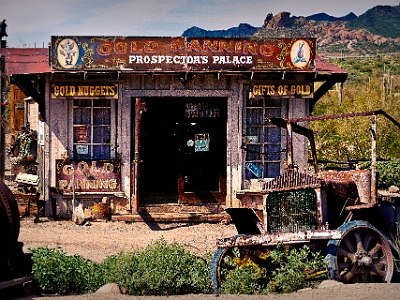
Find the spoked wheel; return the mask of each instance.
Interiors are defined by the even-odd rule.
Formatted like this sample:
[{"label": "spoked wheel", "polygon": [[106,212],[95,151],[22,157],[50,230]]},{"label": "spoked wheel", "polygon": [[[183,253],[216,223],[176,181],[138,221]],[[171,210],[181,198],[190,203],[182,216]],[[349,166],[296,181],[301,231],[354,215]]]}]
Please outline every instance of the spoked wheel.
[{"label": "spoked wheel", "polygon": [[0,252],[0,281],[4,280],[9,279],[12,267],[13,262],[12,258],[15,254],[14,247],[17,243],[20,228],[20,224],[18,206],[13,195],[7,186],[0,180],[0,245],[1,243]]},{"label": "spoked wheel", "polygon": [[229,273],[233,271],[242,265],[247,263],[254,264],[261,268],[266,267],[269,262],[268,256],[267,254],[269,250],[264,247],[258,246],[250,246],[246,247],[238,247],[220,248],[215,251],[210,267],[210,274],[211,282],[214,293],[219,294],[220,292],[221,285],[226,279]]},{"label": "spoked wheel", "polygon": [[344,283],[362,283],[385,282],[390,282],[394,271],[394,261],[390,245],[383,233],[372,225],[365,221],[356,220],[342,225],[338,229],[342,231],[342,236],[340,240],[332,240],[328,243],[326,260],[328,277],[334,280],[340,281]]}]

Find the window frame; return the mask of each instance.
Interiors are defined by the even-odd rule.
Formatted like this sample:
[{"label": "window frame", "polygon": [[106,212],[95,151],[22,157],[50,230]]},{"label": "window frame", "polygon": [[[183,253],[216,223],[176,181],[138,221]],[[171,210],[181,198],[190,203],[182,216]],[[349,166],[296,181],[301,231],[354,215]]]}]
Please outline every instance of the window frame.
[{"label": "window frame", "polygon": [[[116,111],[117,101],[113,99],[85,98],[74,98],[72,101],[72,114],[71,118],[72,130],[71,136],[72,154],[73,159],[82,160],[90,160],[94,161],[101,160],[108,160],[113,159],[117,156],[116,133]],[[109,108],[109,114],[110,124],[95,124],[94,121],[99,119],[94,118],[94,110],[100,108]],[[75,123],[75,112],[77,108],[88,108],[90,116],[90,124],[81,124]],[[94,142],[95,137],[94,134],[94,128],[104,128],[109,127],[109,143]],[[81,126],[88,127],[88,142],[78,142],[75,138],[75,132],[76,128]],[[103,146],[108,144],[109,150],[109,155],[105,155],[95,156],[94,146]],[[76,145],[88,146],[88,155],[78,154],[76,150]],[[89,101],[91,105],[85,106],[75,105],[76,101]],[[105,100],[109,102],[109,106],[103,106]],[[94,102],[102,100],[102,104],[98,105]],[[100,151],[101,153],[105,152]]]}]

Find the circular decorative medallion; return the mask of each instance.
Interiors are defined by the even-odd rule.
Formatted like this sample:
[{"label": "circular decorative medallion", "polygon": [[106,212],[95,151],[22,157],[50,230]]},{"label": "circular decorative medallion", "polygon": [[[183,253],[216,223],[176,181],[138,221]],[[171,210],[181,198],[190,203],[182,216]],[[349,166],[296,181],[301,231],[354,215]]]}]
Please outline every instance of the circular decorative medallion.
[{"label": "circular decorative medallion", "polygon": [[298,68],[302,68],[306,67],[309,63],[311,54],[311,49],[307,41],[303,40],[297,40],[292,46],[290,55],[293,65]]},{"label": "circular decorative medallion", "polygon": [[74,68],[78,60],[79,56],[79,51],[77,43],[72,39],[67,38],[63,40],[58,44],[57,49],[57,59],[62,68],[69,69]]}]

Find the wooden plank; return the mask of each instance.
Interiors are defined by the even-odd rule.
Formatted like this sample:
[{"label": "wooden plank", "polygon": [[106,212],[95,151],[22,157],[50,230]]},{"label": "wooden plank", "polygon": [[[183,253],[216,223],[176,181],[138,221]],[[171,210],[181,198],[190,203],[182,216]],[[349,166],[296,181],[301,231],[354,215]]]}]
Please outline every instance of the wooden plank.
[{"label": "wooden plank", "polygon": [[209,214],[207,213],[154,213],[150,214],[143,214],[121,215],[113,215],[112,218],[113,221],[138,222],[163,222],[186,223],[190,223],[194,222],[199,223],[217,223],[229,219],[229,215],[226,213]]}]

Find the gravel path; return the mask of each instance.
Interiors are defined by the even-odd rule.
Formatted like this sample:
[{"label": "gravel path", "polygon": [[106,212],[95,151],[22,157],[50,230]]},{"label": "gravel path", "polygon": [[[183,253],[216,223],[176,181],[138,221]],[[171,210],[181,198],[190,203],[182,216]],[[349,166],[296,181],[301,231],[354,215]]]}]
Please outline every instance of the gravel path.
[{"label": "gravel path", "polygon": [[197,224],[187,224],[175,223],[163,224],[138,222],[134,223],[116,222],[90,222],[85,225],[79,226],[70,221],[48,221],[39,223],[35,223],[30,219],[25,219],[21,221],[21,228],[19,237],[19,241],[23,242],[25,253],[30,248],[36,248],[40,246],[47,246],[53,248],[61,247],[68,254],[78,254],[93,261],[100,262],[110,255],[129,251],[133,249],[143,249],[150,243],[162,238],[169,242],[177,241],[182,244],[192,253],[201,256],[208,252],[215,252],[215,247],[216,239],[220,237],[227,237],[237,234],[234,225],[209,224],[205,223]]},{"label": "gravel path", "polygon": [[[19,240],[24,243],[24,251],[41,246],[60,247],[68,254],[77,254],[94,261],[101,262],[107,256],[121,252],[129,251],[133,248],[142,249],[152,242],[162,238],[169,242],[177,241],[182,244],[192,253],[202,255],[215,250],[215,242],[217,238],[231,236],[237,234],[234,225],[212,224],[179,224],[175,223],[163,224],[136,222],[138,223],[110,222],[94,222],[81,226],[76,225],[69,221],[47,221],[35,224],[32,219],[22,219]],[[144,297],[97,293],[75,296],[51,297],[43,297],[35,296],[20,298],[19,300],[133,300],[171,300],[175,299],[182,300],[188,299],[199,300],[219,299],[224,300],[261,300],[265,299],[278,300],[292,299],[299,300],[308,300],[312,299],[329,300],[396,299],[400,299],[400,284],[396,283],[386,284],[361,284],[345,285],[332,281],[325,281],[316,289],[305,289],[292,294],[260,296],[256,295],[188,295],[163,297],[149,296]]]}]

